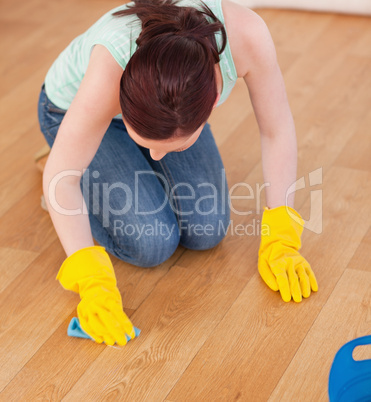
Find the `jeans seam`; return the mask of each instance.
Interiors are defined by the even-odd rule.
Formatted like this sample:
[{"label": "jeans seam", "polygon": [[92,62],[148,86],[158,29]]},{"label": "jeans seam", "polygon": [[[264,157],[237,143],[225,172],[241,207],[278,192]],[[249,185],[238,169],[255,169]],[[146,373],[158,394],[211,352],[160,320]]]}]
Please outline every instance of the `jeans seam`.
[{"label": "jeans seam", "polygon": [[45,107],[47,102],[47,98],[46,93],[44,85],[41,91],[41,94],[42,92],[44,98],[42,102],[41,103],[42,107]]},{"label": "jeans seam", "polygon": [[[171,189],[172,191],[175,186],[175,182],[172,176],[170,171],[167,166],[165,162],[160,160],[161,161],[158,161],[162,169],[165,176],[171,185]],[[177,209],[177,213],[175,213],[178,223],[179,226],[180,224],[180,219],[178,215],[178,213],[181,214],[181,207],[177,200],[175,200],[176,205]]]},{"label": "jeans seam", "polygon": [[[54,105],[47,96],[46,93],[45,88],[43,85],[41,92],[41,93],[43,97],[42,101],[40,103],[42,110],[40,121],[40,126],[41,130],[44,134],[44,136],[49,138],[49,139],[54,141],[55,140],[55,136],[51,134],[50,130],[56,126],[60,126],[61,122],[57,122],[57,123],[51,125],[47,125],[45,116],[51,113],[55,113],[59,115],[64,117],[64,116],[66,112]],[[57,108],[59,110],[57,110],[53,108]]]},{"label": "jeans seam", "polygon": [[54,113],[62,115],[66,114],[66,111],[63,110],[53,106],[51,106],[51,103],[49,104],[47,109],[48,113]]}]

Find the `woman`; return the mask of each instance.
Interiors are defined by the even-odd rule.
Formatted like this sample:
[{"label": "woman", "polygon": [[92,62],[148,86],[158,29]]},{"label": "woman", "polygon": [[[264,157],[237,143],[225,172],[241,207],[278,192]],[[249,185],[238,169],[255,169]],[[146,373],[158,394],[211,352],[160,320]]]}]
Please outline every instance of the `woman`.
[{"label": "woman", "polygon": [[[270,185],[266,191],[268,208],[264,211],[262,225],[268,229],[261,240],[258,268],[263,280],[287,302],[293,298],[297,303],[318,289],[316,279],[308,263],[298,252],[303,221],[293,207],[293,195],[286,197],[287,190],[296,178],[296,141],[295,130],[271,36],[263,21],[249,9],[226,0],[206,0],[204,4],[197,0],[182,0],[174,4],[170,1],[137,0],[109,12],[86,32],[74,40],[59,57],[48,72],[40,97],[39,108],[40,125],[51,150],[43,175],[44,194],[53,223],[67,255],[57,277],[64,288],[78,292],[82,298],[77,310],[82,328],[98,342],[126,344],[126,336],[135,337],[133,326],[124,312],[112,265],[106,250],[117,257],[132,264],[145,267],[158,265],[172,255],[179,244],[192,249],[210,249],[222,240],[229,222],[228,191],[221,159],[207,121],[212,109],[226,100],[238,76],[244,78],[249,91],[261,133],[264,178]],[[94,246],[93,236],[100,245]]]}]

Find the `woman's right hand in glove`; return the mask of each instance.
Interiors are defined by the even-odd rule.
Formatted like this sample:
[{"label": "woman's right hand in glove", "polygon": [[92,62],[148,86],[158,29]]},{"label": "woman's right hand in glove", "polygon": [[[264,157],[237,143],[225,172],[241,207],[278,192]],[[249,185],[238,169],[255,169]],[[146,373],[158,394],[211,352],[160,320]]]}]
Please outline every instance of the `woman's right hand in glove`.
[{"label": "woman's right hand in glove", "polygon": [[65,289],[79,293],[81,300],[77,308],[77,313],[82,329],[98,343],[104,342],[108,345],[118,344],[123,345],[127,344],[126,333],[132,340],[135,336],[134,326],[123,310],[121,295],[118,289],[115,275],[112,263],[104,247],[96,246],[91,246],[79,250],[67,258],[62,265],[57,276],[58,280]]}]

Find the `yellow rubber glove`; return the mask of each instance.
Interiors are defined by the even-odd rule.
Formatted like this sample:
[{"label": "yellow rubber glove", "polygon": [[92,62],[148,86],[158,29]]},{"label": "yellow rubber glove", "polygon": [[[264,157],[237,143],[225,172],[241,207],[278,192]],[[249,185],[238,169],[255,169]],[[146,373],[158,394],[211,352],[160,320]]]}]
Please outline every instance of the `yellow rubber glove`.
[{"label": "yellow rubber glove", "polygon": [[283,206],[272,209],[266,208],[263,214],[262,223],[261,242],[259,252],[258,269],[261,276],[264,281],[272,290],[277,291],[279,290],[282,298],[285,302],[289,302],[292,297],[295,302],[301,302],[303,297],[307,298],[311,295],[311,290],[318,291],[318,285],[314,274],[309,264],[306,260],[298,251],[301,247],[301,237],[304,222],[301,217],[293,208]]},{"label": "yellow rubber glove", "polygon": [[79,250],[67,258],[62,265],[56,278],[65,289],[73,291],[80,294],[81,300],[77,308],[77,313],[82,329],[98,343],[104,342],[108,345],[112,345],[116,342],[119,346],[127,343],[125,333],[134,338],[135,334],[133,325],[123,310],[121,296],[117,286],[114,270],[110,259],[104,248],[99,246],[93,246],[85,248]]}]

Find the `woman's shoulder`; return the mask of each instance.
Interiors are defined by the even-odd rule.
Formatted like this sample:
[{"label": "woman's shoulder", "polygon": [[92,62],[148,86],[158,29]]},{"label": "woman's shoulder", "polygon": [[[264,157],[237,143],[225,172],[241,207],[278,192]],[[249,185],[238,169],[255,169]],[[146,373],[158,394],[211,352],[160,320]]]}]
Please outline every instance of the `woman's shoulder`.
[{"label": "woman's shoulder", "polygon": [[221,0],[226,29],[233,59],[237,72],[238,77],[244,77],[247,73],[251,65],[256,59],[260,59],[271,56],[275,52],[272,39],[268,29],[263,19],[256,13],[243,4],[242,0]]}]

